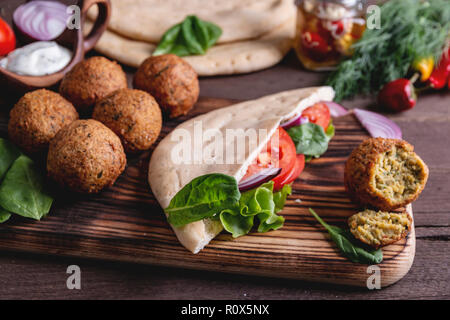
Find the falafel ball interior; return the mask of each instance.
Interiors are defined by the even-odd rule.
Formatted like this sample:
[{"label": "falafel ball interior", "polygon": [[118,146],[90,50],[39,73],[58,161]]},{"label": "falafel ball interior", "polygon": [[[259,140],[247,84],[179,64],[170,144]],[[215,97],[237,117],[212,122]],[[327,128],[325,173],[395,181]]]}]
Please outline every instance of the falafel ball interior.
[{"label": "falafel ball interior", "polygon": [[352,216],[348,219],[348,223],[351,232],[356,238],[369,245],[375,247],[386,245],[397,241],[404,237],[411,227],[412,220],[408,213],[405,212],[401,213],[397,213],[369,210],[365,210]]},{"label": "falafel ball interior", "polygon": [[375,168],[371,183],[374,189],[380,193],[385,197],[390,199],[394,203],[399,203],[403,202],[405,198],[409,198],[421,190],[423,184],[426,177],[426,172],[424,163],[414,152],[407,150],[398,145],[393,145],[390,150],[379,155],[378,160],[375,165]]}]

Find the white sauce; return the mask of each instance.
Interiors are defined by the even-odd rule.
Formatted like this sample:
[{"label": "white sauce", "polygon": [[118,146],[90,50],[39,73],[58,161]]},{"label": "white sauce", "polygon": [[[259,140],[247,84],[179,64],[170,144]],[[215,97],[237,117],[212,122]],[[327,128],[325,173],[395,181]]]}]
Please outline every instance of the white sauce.
[{"label": "white sauce", "polygon": [[68,49],[59,45],[53,41],[38,41],[13,51],[5,58],[0,61],[0,66],[10,71],[20,75],[35,76],[41,76],[55,73],[63,69],[70,61],[72,57],[72,52]]}]

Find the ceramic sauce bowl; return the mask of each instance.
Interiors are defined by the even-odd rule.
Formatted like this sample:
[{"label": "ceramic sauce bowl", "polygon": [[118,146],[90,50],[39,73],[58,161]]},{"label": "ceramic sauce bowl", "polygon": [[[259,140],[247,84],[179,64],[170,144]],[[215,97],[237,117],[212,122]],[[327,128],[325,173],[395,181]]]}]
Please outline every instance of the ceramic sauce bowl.
[{"label": "ceramic sauce bowl", "polygon": [[[20,75],[9,71],[4,68],[0,67],[0,81],[10,89],[19,92],[24,92],[42,88],[47,88],[56,85],[64,76],[68,72],[79,62],[83,60],[85,53],[94,48],[95,45],[107,27],[111,13],[111,5],[109,0],[78,0],[78,6],[80,7],[81,21],[81,28],[72,30],[66,29],[55,41],[59,44],[68,48],[72,51],[73,55],[71,60],[66,67],[58,72],[52,74],[41,76],[32,76]],[[84,23],[87,17],[87,11],[94,5],[98,5],[99,13],[93,27],[88,35],[84,37],[83,30]]]}]

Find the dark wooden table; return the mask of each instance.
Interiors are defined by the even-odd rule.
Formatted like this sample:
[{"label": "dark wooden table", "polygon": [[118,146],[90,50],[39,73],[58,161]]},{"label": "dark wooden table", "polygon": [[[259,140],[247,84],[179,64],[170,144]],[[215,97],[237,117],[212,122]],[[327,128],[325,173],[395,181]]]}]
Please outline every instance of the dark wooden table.
[{"label": "dark wooden table", "polygon": [[[393,286],[375,292],[368,290],[303,282],[167,268],[48,256],[40,256],[13,252],[0,252],[0,299],[284,299],[450,299],[450,186],[450,95],[447,91],[423,94],[414,110],[399,115],[391,116],[402,128],[405,139],[415,145],[417,151],[430,167],[430,177],[427,187],[418,201],[413,204],[416,227],[417,247],[415,260],[411,270],[406,277]],[[278,66],[256,73],[245,75],[201,79],[201,98],[209,97],[246,100],[285,90],[322,84],[326,74],[309,72],[302,70],[294,54],[290,53]],[[81,268],[82,290],[68,290],[66,286],[66,268],[74,264]],[[15,98],[0,88],[0,116],[5,116],[14,103]],[[376,104],[369,98],[360,98],[343,104],[347,107],[369,108]],[[1,0],[2,16],[22,0]],[[6,137],[6,128],[1,128],[0,136]],[[135,70],[126,68],[130,78]]]},{"label": "dark wooden table", "polygon": [[[416,107],[411,111],[391,117],[401,126],[405,139],[415,145],[417,151],[430,166],[430,177],[427,187],[418,201],[414,203],[417,243],[416,257],[412,269],[404,279],[392,286],[379,291],[375,291],[319,284],[225,274],[192,271],[176,269],[49,256],[38,256],[22,253],[0,252],[0,298],[5,299],[192,299],[446,299],[450,298],[450,224],[450,160],[450,95],[448,91],[421,95]],[[201,96],[234,99],[249,99],[284,90],[301,87],[320,85],[326,74],[303,71],[296,59],[295,55],[291,53],[278,66],[256,73],[236,76],[201,79]],[[73,264],[80,266],[82,274],[82,290],[70,290],[66,289],[67,267]],[[370,98],[359,99],[343,103],[348,107],[370,107],[375,105]],[[9,109],[11,103],[0,102],[2,113]],[[0,91],[0,101],[6,101],[8,93]],[[125,68],[130,76],[135,70]],[[2,129],[1,136],[5,135]]]}]

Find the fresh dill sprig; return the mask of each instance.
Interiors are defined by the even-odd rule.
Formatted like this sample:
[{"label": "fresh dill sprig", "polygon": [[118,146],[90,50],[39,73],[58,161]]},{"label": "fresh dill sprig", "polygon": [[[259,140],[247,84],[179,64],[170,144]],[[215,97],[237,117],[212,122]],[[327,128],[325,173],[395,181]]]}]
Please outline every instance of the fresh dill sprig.
[{"label": "fresh dill sprig", "polygon": [[367,29],[360,40],[353,45],[354,53],[352,57],[340,63],[335,71],[329,77],[326,82],[336,90],[336,101],[352,97],[361,93],[366,94],[376,92],[386,83],[406,76],[413,61],[423,57],[432,56],[437,64],[444,48],[449,40],[450,30],[450,0],[391,0],[380,5],[381,29]]}]

